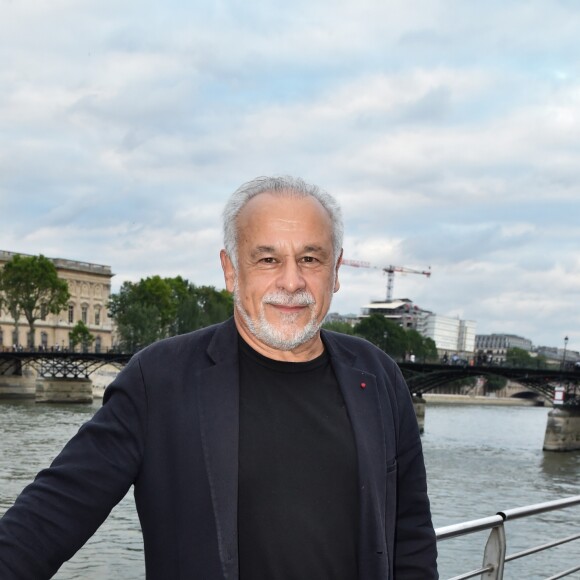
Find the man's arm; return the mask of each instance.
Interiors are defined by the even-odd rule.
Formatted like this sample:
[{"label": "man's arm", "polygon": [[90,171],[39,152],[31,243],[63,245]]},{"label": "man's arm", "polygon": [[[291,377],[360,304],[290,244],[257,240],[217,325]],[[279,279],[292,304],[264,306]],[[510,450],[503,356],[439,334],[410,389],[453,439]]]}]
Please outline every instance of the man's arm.
[{"label": "man's arm", "polygon": [[51,578],[62,564],[73,556],[78,549],[91,537],[113,508],[124,496],[133,482],[139,469],[145,436],[146,400],[138,361],[133,360],[108,389],[103,407],[79,431],[67,444],[49,468],[40,472],[33,483],[27,486],[0,521],[0,579],[5,580],[39,580]]}]

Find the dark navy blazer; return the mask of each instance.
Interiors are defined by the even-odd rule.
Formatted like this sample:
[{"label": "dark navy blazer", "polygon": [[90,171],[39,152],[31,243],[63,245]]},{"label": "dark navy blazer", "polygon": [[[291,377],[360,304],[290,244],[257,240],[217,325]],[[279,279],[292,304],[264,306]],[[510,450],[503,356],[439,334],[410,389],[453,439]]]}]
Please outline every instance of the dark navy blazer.
[{"label": "dark navy blazer", "polygon": [[[38,580],[49,578],[87,541],[133,484],[143,535],[148,580],[238,580],[237,523],[237,491],[239,408],[237,333],[232,318],[225,323],[156,343],[137,353],[106,391],[102,408],[79,431],[47,470],[42,470],[0,521],[0,579],[5,580]],[[437,578],[435,538],[431,521],[420,437],[409,392],[396,365],[382,351],[360,339],[323,330],[322,335],[345,400],[353,428],[358,456],[360,516],[358,558],[359,580],[429,580]]]}]

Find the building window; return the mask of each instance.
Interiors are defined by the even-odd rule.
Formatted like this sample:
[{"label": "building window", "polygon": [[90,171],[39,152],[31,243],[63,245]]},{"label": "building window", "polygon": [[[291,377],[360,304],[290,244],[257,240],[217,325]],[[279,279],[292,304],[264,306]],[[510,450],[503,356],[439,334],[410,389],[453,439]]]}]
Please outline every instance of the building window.
[{"label": "building window", "polygon": [[48,334],[45,332],[41,332],[41,346],[44,351],[48,350]]},{"label": "building window", "polygon": [[19,341],[18,332],[15,330],[13,330],[12,333],[12,341],[13,347],[18,347],[19,345]]},{"label": "building window", "polygon": [[69,303],[68,310],[68,321],[70,324],[74,323],[74,305],[70,304]]},{"label": "building window", "polygon": [[4,344],[3,335],[3,331],[4,330],[0,329],[0,349],[4,350],[3,349]]},{"label": "building window", "polygon": [[101,311],[100,307],[97,306],[95,309],[95,321],[94,321],[97,326],[101,324]]},{"label": "building window", "polygon": [[102,341],[100,336],[97,336],[95,340],[95,353],[100,353],[102,348]]},{"label": "building window", "polygon": [[81,319],[84,324],[87,324],[88,316],[88,305],[82,305],[81,308]]},{"label": "building window", "polygon": [[46,304],[42,303],[44,304],[41,304],[40,313],[40,319],[44,321],[46,319],[48,312],[48,310]]}]

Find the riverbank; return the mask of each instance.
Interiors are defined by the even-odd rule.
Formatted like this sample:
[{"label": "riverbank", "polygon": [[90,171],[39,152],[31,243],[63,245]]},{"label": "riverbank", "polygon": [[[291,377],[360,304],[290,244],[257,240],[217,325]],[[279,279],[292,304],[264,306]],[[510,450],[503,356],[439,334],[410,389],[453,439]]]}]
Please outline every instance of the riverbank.
[{"label": "riverbank", "polygon": [[[427,393],[422,396],[429,405],[438,404],[464,404],[485,405],[508,406],[544,406],[544,400],[515,398],[513,397],[497,397],[479,396],[446,394],[435,394]],[[97,400],[102,400],[106,384],[101,384],[97,385],[93,384],[93,397]]]},{"label": "riverbank", "polygon": [[508,406],[542,406],[545,404],[543,399],[526,399],[511,397],[500,397],[478,396],[465,395],[445,394],[435,394],[427,393],[422,396],[428,404],[466,404],[485,405]]}]

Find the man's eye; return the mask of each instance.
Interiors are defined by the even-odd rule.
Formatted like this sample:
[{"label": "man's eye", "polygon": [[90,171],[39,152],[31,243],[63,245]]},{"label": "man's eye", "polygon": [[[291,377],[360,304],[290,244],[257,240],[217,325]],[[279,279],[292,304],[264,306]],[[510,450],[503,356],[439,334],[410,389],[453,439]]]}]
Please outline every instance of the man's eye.
[{"label": "man's eye", "polygon": [[302,259],[303,262],[308,263],[313,263],[317,261],[317,259],[311,256],[304,256]]},{"label": "man's eye", "polygon": [[264,257],[266,258],[261,258],[260,261],[261,263],[272,264],[276,262],[275,258],[271,257]]}]

